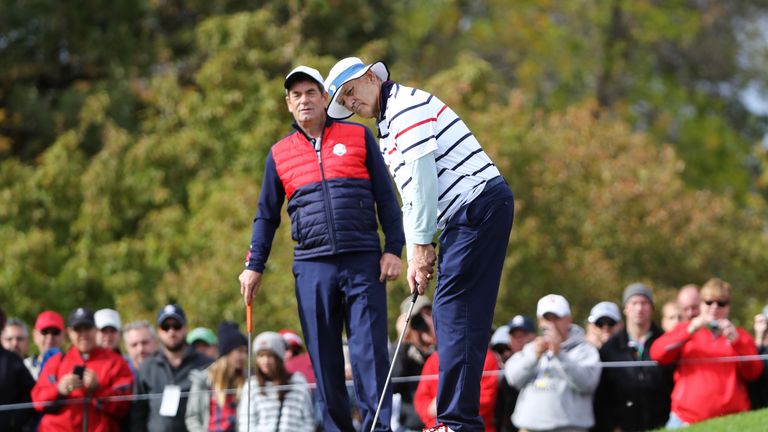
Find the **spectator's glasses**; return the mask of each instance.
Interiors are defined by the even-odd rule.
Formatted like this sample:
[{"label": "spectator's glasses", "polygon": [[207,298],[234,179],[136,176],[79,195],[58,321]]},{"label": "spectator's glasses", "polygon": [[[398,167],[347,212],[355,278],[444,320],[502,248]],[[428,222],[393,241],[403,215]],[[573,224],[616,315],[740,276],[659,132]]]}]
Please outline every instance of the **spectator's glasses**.
[{"label": "spectator's glasses", "polygon": [[40,331],[40,333],[44,336],[50,335],[53,336],[58,336],[61,334],[61,330],[60,330],[56,328],[45,328]]},{"label": "spectator's glasses", "polygon": [[727,300],[704,300],[704,302],[707,306],[711,306],[716,303],[718,306],[722,308],[728,306],[730,302]]},{"label": "spectator's glasses", "polygon": [[600,328],[607,327],[611,327],[611,328],[617,324],[618,323],[614,320],[610,318],[599,318],[595,323],[596,326]]},{"label": "spectator's glasses", "polygon": [[164,331],[166,332],[170,330],[171,329],[173,329],[177,331],[182,329],[183,325],[177,322],[167,323],[168,322],[161,324],[160,328]]}]

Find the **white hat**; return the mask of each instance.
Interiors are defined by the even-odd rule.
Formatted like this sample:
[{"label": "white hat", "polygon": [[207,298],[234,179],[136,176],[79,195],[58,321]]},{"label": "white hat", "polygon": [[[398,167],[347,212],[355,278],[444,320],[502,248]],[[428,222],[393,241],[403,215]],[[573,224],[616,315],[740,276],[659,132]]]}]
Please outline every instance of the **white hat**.
[{"label": "white hat", "polygon": [[301,65],[295,68],[287,74],[284,82],[284,86],[286,90],[286,94],[292,85],[299,76],[304,75],[310,78],[318,83],[323,88],[323,79],[321,73],[316,69]]},{"label": "white hat", "polygon": [[339,89],[346,83],[362,76],[370,69],[383,81],[389,80],[389,72],[387,67],[384,63],[380,61],[367,66],[358,57],[348,57],[337,62],[330,71],[325,81],[325,88],[329,95],[329,101],[327,111],[328,116],[335,119],[345,119],[351,116],[353,113],[342,105],[336,102],[336,97]]},{"label": "white hat", "polygon": [[495,345],[500,344],[508,345],[510,340],[509,339],[509,327],[506,325],[500,325],[493,334],[490,341],[491,346]]},{"label": "white hat", "polygon": [[94,317],[95,325],[99,330],[103,329],[107,327],[112,327],[119,331],[121,328],[121,321],[119,313],[115,310],[106,308],[105,309],[101,309],[95,312]]},{"label": "white hat", "polygon": [[253,349],[253,353],[256,354],[261,351],[266,350],[273,352],[281,361],[284,357],[286,348],[286,344],[282,336],[279,333],[267,331],[259,334],[254,341]]},{"label": "white hat", "polygon": [[551,313],[556,315],[560,318],[571,315],[569,304],[563,296],[554,294],[550,294],[543,297],[538,301],[537,308],[537,317],[542,317],[547,313]]},{"label": "white hat", "polygon": [[601,318],[606,317],[611,319],[617,322],[621,321],[621,318],[618,306],[612,302],[604,301],[598,303],[592,308],[588,317],[588,322],[593,324]]}]

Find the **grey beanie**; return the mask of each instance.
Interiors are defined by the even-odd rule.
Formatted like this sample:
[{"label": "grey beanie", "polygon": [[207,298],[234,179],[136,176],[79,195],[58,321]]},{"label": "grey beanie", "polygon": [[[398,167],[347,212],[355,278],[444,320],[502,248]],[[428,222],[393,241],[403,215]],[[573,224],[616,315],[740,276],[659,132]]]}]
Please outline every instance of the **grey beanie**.
[{"label": "grey beanie", "polygon": [[263,350],[272,351],[281,361],[284,357],[286,346],[285,342],[281,335],[275,332],[268,331],[259,334],[254,341],[253,351],[254,355]]},{"label": "grey beanie", "polygon": [[642,283],[637,282],[629,285],[624,289],[623,294],[623,300],[622,304],[626,305],[627,302],[632,296],[639,295],[645,296],[648,299],[652,306],[654,306],[653,298],[653,294],[650,288],[646,285]]}]

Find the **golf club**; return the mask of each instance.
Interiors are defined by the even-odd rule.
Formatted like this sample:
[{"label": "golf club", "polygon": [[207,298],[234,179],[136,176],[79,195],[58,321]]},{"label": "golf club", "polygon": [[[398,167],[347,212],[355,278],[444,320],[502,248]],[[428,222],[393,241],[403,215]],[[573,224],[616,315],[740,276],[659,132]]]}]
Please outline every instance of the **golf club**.
[{"label": "golf club", "polygon": [[405,332],[406,332],[414,306],[419,294],[418,289],[414,291],[410,305],[407,313],[405,322],[397,343],[389,370],[374,417],[371,427],[371,432],[374,432],[379,415],[390,381],[396,359],[404,337]]},{"label": "golf club", "polygon": [[247,424],[246,431],[250,432],[251,396],[251,370],[252,348],[252,303],[246,303],[246,321],[248,336],[247,376],[246,374],[247,383],[248,398],[247,402]]}]

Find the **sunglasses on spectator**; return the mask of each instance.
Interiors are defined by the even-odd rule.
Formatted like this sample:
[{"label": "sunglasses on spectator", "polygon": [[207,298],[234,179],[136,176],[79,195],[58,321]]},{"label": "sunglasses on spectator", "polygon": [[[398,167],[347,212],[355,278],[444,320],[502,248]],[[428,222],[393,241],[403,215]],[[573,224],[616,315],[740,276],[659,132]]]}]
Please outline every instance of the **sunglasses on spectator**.
[{"label": "sunglasses on spectator", "polygon": [[616,321],[610,318],[599,318],[595,323],[596,326],[600,328],[606,327],[612,327],[616,325],[617,323]]},{"label": "sunglasses on spectator", "polygon": [[61,330],[60,330],[56,328],[45,328],[40,331],[40,333],[44,336],[48,335],[57,336],[61,334]]},{"label": "sunglasses on spectator", "polygon": [[704,300],[704,302],[707,306],[711,306],[715,303],[720,307],[724,307],[728,306],[730,302],[727,300]]},{"label": "sunglasses on spectator", "polygon": [[168,331],[171,329],[177,330],[177,331],[183,328],[183,324],[176,322],[170,323],[166,322],[166,323],[161,324],[160,328],[164,331]]}]

